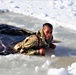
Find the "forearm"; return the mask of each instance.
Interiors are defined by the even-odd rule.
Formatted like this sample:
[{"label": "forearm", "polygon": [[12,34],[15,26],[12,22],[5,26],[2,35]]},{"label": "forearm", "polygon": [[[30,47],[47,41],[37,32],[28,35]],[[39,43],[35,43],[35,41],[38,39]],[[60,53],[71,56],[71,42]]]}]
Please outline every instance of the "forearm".
[{"label": "forearm", "polygon": [[30,55],[39,55],[44,56],[45,55],[45,51],[42,47],[41,49],[31,49],[22,51],[21,54]]},{"label": "forearm", "polygon": [[31,49],[27,51],[29,52],[26,53],[26,55],[39,55],[39,50],[37,49],[38,50]]},{"label": "forearm", "polygon": [[39,50],[37,49],[38,50],[31,49],[27,49],[29,50],[25,49],[27,50],[21,49],[20,52],[21,54],[30,55],[39,55]]}]

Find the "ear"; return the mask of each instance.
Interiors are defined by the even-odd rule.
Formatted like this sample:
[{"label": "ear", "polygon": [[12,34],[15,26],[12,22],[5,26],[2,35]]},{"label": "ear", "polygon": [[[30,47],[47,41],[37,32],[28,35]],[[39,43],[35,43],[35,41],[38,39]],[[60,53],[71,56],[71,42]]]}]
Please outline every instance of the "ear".
[{"label": "ear", "polygon": [[42,30],[44,31],[45,29],[43,26]]}]

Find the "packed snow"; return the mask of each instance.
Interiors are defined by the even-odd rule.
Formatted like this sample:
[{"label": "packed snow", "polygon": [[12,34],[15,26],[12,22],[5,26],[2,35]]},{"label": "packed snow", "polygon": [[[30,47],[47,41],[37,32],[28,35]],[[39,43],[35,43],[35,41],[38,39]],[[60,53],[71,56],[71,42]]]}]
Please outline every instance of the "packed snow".
[{"label": "packed snow", "polygon": [[[25,15],[33,17],[36,19],[37,18],[43,20],[47,20],[45,21],[49,22],[55,26],[53,27],[58,27],[58,26],[66,28],[69,30],[68,32],[72,33],[71,31],[72,30],[76,30],[76,25],[75,27],[76,23],[76,0],[0,0],[0,18],[2,17],[1,15],[2,13],[11,12]],[[0,56],[0,75],[5,75],[3,74],[8,75],[30,75],[31,72],[31,75],[76,75],[76,62],[72,62],[69,66],[69,63],[68,66],[64,67],[58,67],[58,68],[53,66],[53,65],[57,66],[59,64],[55,63],[58,62],[58,61],[63,58],[59,58],[54,55],[51,55],[51,56],[47,58],[45,57],[37,57],[27,56],[19,54],[16,54],[14,55]],[[36,23],[34,28],[32,28],[29,26],[26,27],[31,28],[31,30],[33,30],[37,28],[39,28],[37,24]],[[70,37],[68,35],[67,37],[68,39],[65,40],[63,39],[65,38],[61,38],[65,41],[62,43],[66,42],[69,39],[74,39],[72,38],[71,38],[71,34]],[[75,45],[75,40],[70,40],[72,44],[73,43]],[[70,43],[66,43],[68,44],[64,46],[66,47],[67,45],[71,46],[71,44]],[[24,27],[23,23],[22,26],[20,24],[19,27]],[[62,36],[62,34],[57,32],[60,35],[58,36]],[[67,34],[65,30],[63,33]],[[74,31],[74,34],[72,34],[73,35],[76,34]],[[65,59],[63,63],[65,64]],[[12,20],[11,17],[10,20]],[[76,58],[76,56],[73,57]],[[10,13],[9,15],[11,16]],[[14,17],[17,15],[13,16]],[[1,20],[0,22],[1,24]],[[76,48],[76,47],[73,47],[75,48]],[[65,52],[64,54],[66,54]],[[14,25],[14,22],[13,23]]]},{"label": "packed snow", "polygon": [[57,24],[61,26],[66,27],[71,29],[76,30],[75,26],[76,24],[75,20],[76,22],[76,1],[74,0],[6,0],[8,1],[4,0],[0,0],[0,13],[5,12],[11,12],[20,13],[25,15],[29,15],[40,19],[46,20],[53,24]]}]

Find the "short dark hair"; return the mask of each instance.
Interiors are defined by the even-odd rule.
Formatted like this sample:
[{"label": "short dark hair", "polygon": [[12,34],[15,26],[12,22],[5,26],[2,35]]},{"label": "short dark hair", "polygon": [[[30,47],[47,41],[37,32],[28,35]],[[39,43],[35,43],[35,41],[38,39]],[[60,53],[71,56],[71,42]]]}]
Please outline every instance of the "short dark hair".
[{"label": "short dark hair", "polygon": [[43,25],[44,26],[42,27],[47,26],[52,29],[53,29],[53,28],[52,24],[48,23],[44,23]]}]

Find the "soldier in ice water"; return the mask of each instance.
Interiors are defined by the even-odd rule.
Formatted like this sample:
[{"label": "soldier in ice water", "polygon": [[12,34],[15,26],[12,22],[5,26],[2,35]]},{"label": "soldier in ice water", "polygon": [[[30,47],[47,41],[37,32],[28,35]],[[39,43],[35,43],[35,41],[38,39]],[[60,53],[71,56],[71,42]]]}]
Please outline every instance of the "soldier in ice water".
[{"label": "soldier in ice water", "polygon": [[30,35],[30,36],[26,38],[22,41],[18,43],[14,46],[14,51],[18,52],[22,54],[29,55],[45,55],[45,47],[49,47],[52,52],[54,52],[54,50],[56,47],[56,45],[52,44],[53,36],[52,34],[53,30],[53,26],[49,23],[44,23],[42,29],[40,30],[36,33],[32,35]]}]

